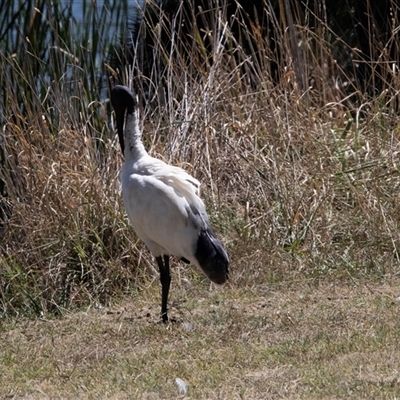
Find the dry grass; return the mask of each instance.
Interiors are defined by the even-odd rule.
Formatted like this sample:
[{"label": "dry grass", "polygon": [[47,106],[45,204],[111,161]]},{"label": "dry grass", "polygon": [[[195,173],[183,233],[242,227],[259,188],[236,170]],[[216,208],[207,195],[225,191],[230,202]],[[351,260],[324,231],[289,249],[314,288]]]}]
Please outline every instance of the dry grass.
[{"label": "dry grass", "polygon": [[[295,75],[288,37],[283,32],[279,42],[288,54],[283,54],[278,67],[285,72],[277,85],[262,63],[274,56],[265,42],[244,24],[243,36],[258,45],[253,54],[246,54],[222,14],[208,16],[210,32],[206,39],[201,30],[190,55],[193,60],[201,60],[203,39],[210,43],[209,56],[195,74],[186,60],[188,50],[171,31],[170,53],[157,42],[154,66],[167,64],[160,77],[160,85],[150,86],[149,101],[141,109],[146,145],[150,153],[185,168],[203,183],[203,193],[214,225],[227,244],[233,261],[243,259],[257,252],[262,268],[252,272],[258,281],[283,281],[289,269],[309,278],[353,279],[363,275],[373,280],[398,274],[399,169],[397,160],[400,153],[398,105],[399,79],[390,54],[383,53],[379,61],[392,79],[385,79],[385,89],[374,99],[356,89],[349,97],[338,85],[331,85],[336,74],[346,79],[334,62],[331,47],[305,27],[297,34],[306,36],[302,56],[314,69],[313,78],[326,84],[301,91]],[[92,303],[107,305],[111,297],[121,296],[146,283],[147,267],[153,270],[151,259],[142,256],[143,246],[137,243],[125,217],[120,198],[118,176],[121,163],[118,146],[114,139],[112,119],[108,100],[100,100],[84,85],[85,75],[77,55],[74,65],[62,55],[49,53],[50,60],[61,67],[53,72],[61,75],[46,88],[44,97],[36,89],[37,81],[20,69],[14,56],[5,54],[0,60],[10,78],[5,83],[5,97],[8,108],[4,110],[0,178],[7,189],[11,212],[9,222],[1,226],[2,243],[0,247],[0,312],[5,316],[25,314],[38,316]],[[13,78],[25,83],[26,91],[14,91]],[[235,273],[245,280],[249,272],[238,263]],[[23,60],[25,67],[36,60],[29,52]],[[320,63],[329,58],[330,70],[322,72]],[[138,70],[141,64],[136,59],[133,66]],[[155,69],[150,76],[158,76]]]},{"label": "dry grass", "polygon": [[[378,61],[388,74],[383,92],[372,98],[356,89],[350,96],[332,83],[335,77],[346,78],[335,63],[329,46],[304,27],[297,34],[306,35],[302,54],[318,85],[302,93],[294,75],[289,40],[283,32],[280,45],[289,53],[279,66],[282,78],[276,85],[268,71],[239,46],[228,47],[236,40],[223,20],[218,18],[210,42],[213,46],[210,59],[195,76],[178,50],[167,55],[159,49],[168,65],[161,88],[141,110],[146,146],[151,154],[185,168],[203,183],[202,192],[214,227],[225,243],[232,262],[230,283],[222,288],[211,287],[198,272],[174,263],[170,316],[178,318],[178,324],[159,325],[159,283],[154,261],[129,227],[120,198],[118,175],[122,161],[114,133],[108,100],[93,99],[78,83],[86,78],[79,65],[61,64],[70,71],[47,87],[43,99],[27,75],[27,96],[8,91],[2,136],[0,178],[5,184],[12,209],[8,223],[0,225],[0,398],[132,398],[253,399],[280,398],[297,399],[399,398],[398,353],[400,176],[398,162],[400,150],[399,88],[398,69],[387,67],[396,61],[383,58]],[[0,54],[0,61],[10,73],[20,74],[15,58]],[[187,396],[178,394],[174,380],[178,377],[189,383]],[[272,56],[266,43],[258,43],[266,58]],[[204,49],[194,47],[193,60],[197,60]],[[322,68],[328,59],[329,71]]]},{"label": "dry grass", "polygon": [[[234,284],[222,289],[207,290],[207,284],[191,286],[174,283],[172,302],[180,307],[171,311],[179,316],[180,322],[166,326],[156,322],[158,291],[153,287],[108,309],[84,311],[65,315],[62,319],[12,322],[2,325],[1,336],[0,369],[2,382],[0,396],[12,398],[111,398],[162,399],[181,398],[204,399],[340,399],[393,399],[399,396],[399,320],[398,281],[378,284],[333,284],[316,286],[288,280],[292,287],[286,290],[282,286],[273,290],[266,285],[243,288]],[[179,395],[174,381],[179,377],[188,384],[187,396]]]}]

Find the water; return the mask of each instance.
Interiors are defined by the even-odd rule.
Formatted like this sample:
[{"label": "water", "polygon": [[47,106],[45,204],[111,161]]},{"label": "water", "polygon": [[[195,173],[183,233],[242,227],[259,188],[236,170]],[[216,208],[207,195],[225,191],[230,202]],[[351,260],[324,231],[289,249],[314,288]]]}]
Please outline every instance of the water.
[{"label": "water", "polygon": [[[99,13],[104,7],[113,6],[117,2],[121,0],[62,0],[61,3],[64,6],[71,4],[73,14],[76,19],[77,23],[83,23],[84,19],[84,10],[89,6],[87,5],[95,4]],[[127,16],[127,20],[135,19],[136,15],[138,6],[143,8],[145,0],[126,0],[129,12]]]},{"label": "water", "polygon": [[[37,5],[36,10],[44,16],[47,14],[45,9],[49,10],[57,4],[57,9],[65,15],[72,16],[71,21],[73,29],[73,34],[77,36],[83,32],[88,33],[87,27],[84,25],[89,16],[93,15],[93,8],[98,19],[103,21],[102,23],[107,26],[107,34],[102,38],[107,39],[117,39],[118,35],[117,29],[120,22],[125,20],[127,25],[131,21],[135,21],[138,13],[144,8],[145,0],[54,0],[47,2],[40,1]],[[25,24],[24,20],[18,17],[17,21],[12,22],[9,18],[5,20],[2,14],[0,14],[0,20],[3,26],[0,29],[0,37],[7,42],[8,48],[12,48],[17,51],[18,36],[22,33],[21,29]],[[27,9],[31,9],[33,14],[34,0],[29,0],[25,2],[14,1],[12,13],[1,11],[5,15],[19,15],[20,7],[22,7],[22,16]],[[14,28],[10,30],[9,26],[14,23]],[[120,14],[120,10],[126,11]],[[88,24],[90,30],[91,22]],[[51,36],[49,31],[49,38]]]}]

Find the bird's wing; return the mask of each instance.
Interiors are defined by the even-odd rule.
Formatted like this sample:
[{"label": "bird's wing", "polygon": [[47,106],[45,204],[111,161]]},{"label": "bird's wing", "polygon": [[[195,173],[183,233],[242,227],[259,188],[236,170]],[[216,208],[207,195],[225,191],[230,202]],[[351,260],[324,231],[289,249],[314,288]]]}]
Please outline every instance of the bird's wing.
[{"label": "bird's wing", "polygon": [[131,223],[137,234],[146,244],[154,255],[168,254],[189,259],[193,253],[197,237],[197,226],[192,220],[189,215],[190,209],[187,198],[177,193],[176,189],[151,175],[141,175],[133,174],[125,177],[123,181],[123,194],[124,204]]},{"label": "bird's wing", "polygon": [[180,167],[172,166],[165,163],[163,161],[152,158],[151,163],[147,169],[149,174],[153,176],[156,179],[173,188],[177,195],[185,197],[190,205],[191,204],[200,210],[204,209],[204,204],[200,198],[200,182]]}]

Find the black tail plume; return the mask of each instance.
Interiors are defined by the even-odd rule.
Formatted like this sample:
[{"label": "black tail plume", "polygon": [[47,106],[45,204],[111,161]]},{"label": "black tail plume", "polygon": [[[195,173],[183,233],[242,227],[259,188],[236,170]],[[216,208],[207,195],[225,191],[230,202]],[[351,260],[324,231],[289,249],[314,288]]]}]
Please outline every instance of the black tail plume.
[{"label": "black tail plume", "polygon": [[228,270],[229,261],[228,256],[222,244],[209,226],[200,231],[197,244],[197,248],[195,256],[204,272],[211,281],[218,284],[222,284],[227,281],[229,274],[229,268]]}]

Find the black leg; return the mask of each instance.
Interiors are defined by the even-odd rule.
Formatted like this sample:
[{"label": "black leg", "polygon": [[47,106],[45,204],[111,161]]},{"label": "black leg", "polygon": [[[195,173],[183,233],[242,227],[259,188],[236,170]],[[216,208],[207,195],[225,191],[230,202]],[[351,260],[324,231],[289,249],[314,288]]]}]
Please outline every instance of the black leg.
[{"label": "black leg", "polygon": [[160,256],[156,258],[160,273],[160,279],[162,287],[162,295],[161,312],[161,316],[164,323],[168,321],[167,309],[167,305],[170,283],[171,279],[170,275],[169,262],[169,256],[165,255],[163,258]]}]

